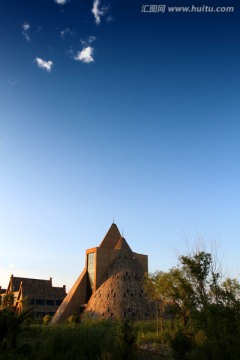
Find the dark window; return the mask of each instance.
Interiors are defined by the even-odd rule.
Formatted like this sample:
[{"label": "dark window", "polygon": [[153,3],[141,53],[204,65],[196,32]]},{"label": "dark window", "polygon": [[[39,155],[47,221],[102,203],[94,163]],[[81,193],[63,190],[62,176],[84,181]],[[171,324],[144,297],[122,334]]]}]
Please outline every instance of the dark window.
[{"label": "dark window", "polygon": [[29,300],[30,304],[30,305],[34,305],[35,303],[35,299],[31,299]]},{"label": "dark window", "polygon": [[61,305],[62,301],[63,300],[56,300],[56,304],[57,306]]},{"label": "dark window", "polygon": [[111,313],[111,317],[113,317],[113,313]]},{"label": "dark window", "polygon": [[126,297],[126,293],[124,293],[124,297]]},{"label": "dark window", "polygon": [[124,317],[126,317],[126,312],[124,312]]},{"label": "dark window", "polygon": [[46,300],[46,305],[55,305],[55,301],[53,300]]},{"label": "dark window", "polygon": [[131,312],[131,310],[132,309],[128,308],[128,312]]},{"label": "dark window", "polygon": [[45,300],[43,299],[36,299],[36,305],[44,305],[45,304]]},{"label": "dark window", "polygon": [[80,314],[83,313],[83,312],[85,308],[86,307],[82,306],[80,308]]}]

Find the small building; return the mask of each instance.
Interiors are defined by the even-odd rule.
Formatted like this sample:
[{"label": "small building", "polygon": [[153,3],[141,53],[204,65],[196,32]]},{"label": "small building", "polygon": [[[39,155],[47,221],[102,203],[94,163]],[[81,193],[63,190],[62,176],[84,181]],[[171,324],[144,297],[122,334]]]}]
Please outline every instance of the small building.
[{"label": "small building", "polygon": [[11,305],[15,307],[17,313],[20,314],[23,310],[31,308],[33,317],[43,317],[48,314],[53,316],[62,302],[66,295],[66,286],[60,287],[52,287],[52,277],[48,280],[38,279],[33,279],[20,277],[16,277],[13,275],[11,275],[8,287],[4,293],[1,293],[1,304],[2,308]]},{"label": "small building", "polygon": [[129,318],[133,320],[140,320],[153,318],[155,316],[152,305],[148,300],[144,292],[143,283],[144,273],[148,273],[148,256],[133,252],[127,242],[121,235],[115,223],[113,223],[99,246],[86,250],[86,254],[85,267],[77,280],[57,311],[52,320],[52,325],[64,321],[72,315],[78,316],[81,314],[90,318],[120,319]]}]

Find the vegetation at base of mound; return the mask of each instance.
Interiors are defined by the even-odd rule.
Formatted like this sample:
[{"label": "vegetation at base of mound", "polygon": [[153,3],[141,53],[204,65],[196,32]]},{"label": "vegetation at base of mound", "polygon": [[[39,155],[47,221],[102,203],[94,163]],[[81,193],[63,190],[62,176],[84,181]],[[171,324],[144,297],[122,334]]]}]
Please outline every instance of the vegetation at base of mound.
[{"label": "vegetation at base of mound", "polygon": [[43,324],[30,324],[29,320],[19,328],[18,335],[14,346],[10,347],[6,346],[7,338],[2,340],[0,358],[2,360],[45,360],[49,359],[68,360],[76,359],[87,360],[111,360],[144,359],[145,355],[139,355],[136,344],[137,338],[137,329],[135,325],[129,321],[120,321],[112,322],[107,320],[103,321],[87,321],[80,323],[67,323],[62,325],[52,326],[47,326]]},{"label": "vegetation at base of mound", "polygon": [[49,322],[51,317],[33,320],[27,317],[28,314],[15,315],[13,306],[7,307],[0,312],[0,360],[49,360],[53,359],[64,360],[151,360],[162,359],[169,360],[173,359],[182,360],[238,360],[240,352],[240,285],[237,279],[224,279],[221,274],[221,270],[211,254],[201,249],[185,256],[179,256],[179,265],[168,272],[157,272],[145,278],[145,290],[148,296],[155,304],[157,316],[155,320],[134,322],[127,320],[120,321],[96,320],[85,319],[79,323],[75,316],[71,316],[65,324],[52,326]]}]

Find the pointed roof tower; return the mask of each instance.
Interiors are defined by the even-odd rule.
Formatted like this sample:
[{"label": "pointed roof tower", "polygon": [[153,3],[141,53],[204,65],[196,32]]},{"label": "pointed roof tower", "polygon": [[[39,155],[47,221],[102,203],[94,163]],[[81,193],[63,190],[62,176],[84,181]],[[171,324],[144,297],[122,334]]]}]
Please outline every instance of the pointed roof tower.
[{"label": "pointed roof tower", "polygon": [[153,317],[152,307],[147,298],[143,290],[143,277],[144,273],[143,269],[137,260],[135,256],[125,239],[122,236],[117,243],[114,249],[119,252],[104,276],[101,284],[98,288],[92,295],[84,312],[84,314],[90,316],[90,318],[108,318],[117,319],[130,318],[134,320],[148,319]]},{"label": "pointed roof tower", "polygon": [[121,235],[117,226],[113,223],[99,246],[92,248],[86,250],[86,256],[85,267],[79,277],[58,309],[58,310],[50,323],[55,324],[65,320],[72,315],[78,316],[83,313],[93,318],[111,318],[120,319],[124,318],[141,319],[148,319],[153,317],[153,312],[143,290],[143,273],[148,271],[148,259],[147,255],[140,254],[133,252],[127,242]]},{"label": "pointed roof tower", "polygon": [[121,237],[120,238],[117,243],[114,249],[117,250],[123,250],[132,252],[131,248],[130,247],[126,241],[125,238]]},{"label": "pointed roof tower", "polygon": [[121,236],[121,235],[117,226],[115,223],[112,223],[112,224],[104,238],[101,243],[99,247],[102,248],[107,248],[114,249],[118,241]]}]

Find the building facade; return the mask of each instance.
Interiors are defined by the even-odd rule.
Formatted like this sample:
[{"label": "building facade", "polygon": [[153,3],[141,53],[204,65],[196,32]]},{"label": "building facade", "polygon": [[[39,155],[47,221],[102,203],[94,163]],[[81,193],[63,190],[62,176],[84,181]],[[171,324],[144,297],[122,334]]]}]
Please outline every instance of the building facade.
[{"label": "building facade", "polygon": [[5,292],[1,292],[1,307],[14,306],[16,310],[16,313],[20,314],[24,310],[28,309],[32,309],[32,313],[33,317],[42,317],[48,314],[53,316],[62,302],[66,295],[66,289],[65,285],[62,287],[52,287],[52,277],[48,280],[36,279],[25,278],[21,277],[16,277],[13,275],[11,275],[8,287]]},{"label": "building facade", "polygon": [[151,305],[146,297],[143,288],[143,281],[144,273],[148,273],[148,259],[147,255],[140,254],[133,252],[125,240],[121,235],[115,223],[113,223],[99,246],[86,250],[85,267],[77,280],[57,311],[52,320],[53,324],[61,322],[65,320],[72,315],[79,316],[80,314],[92,318],[108,318],[117,319],[121,318],[142,319],[148,319],[154,317]]}]

